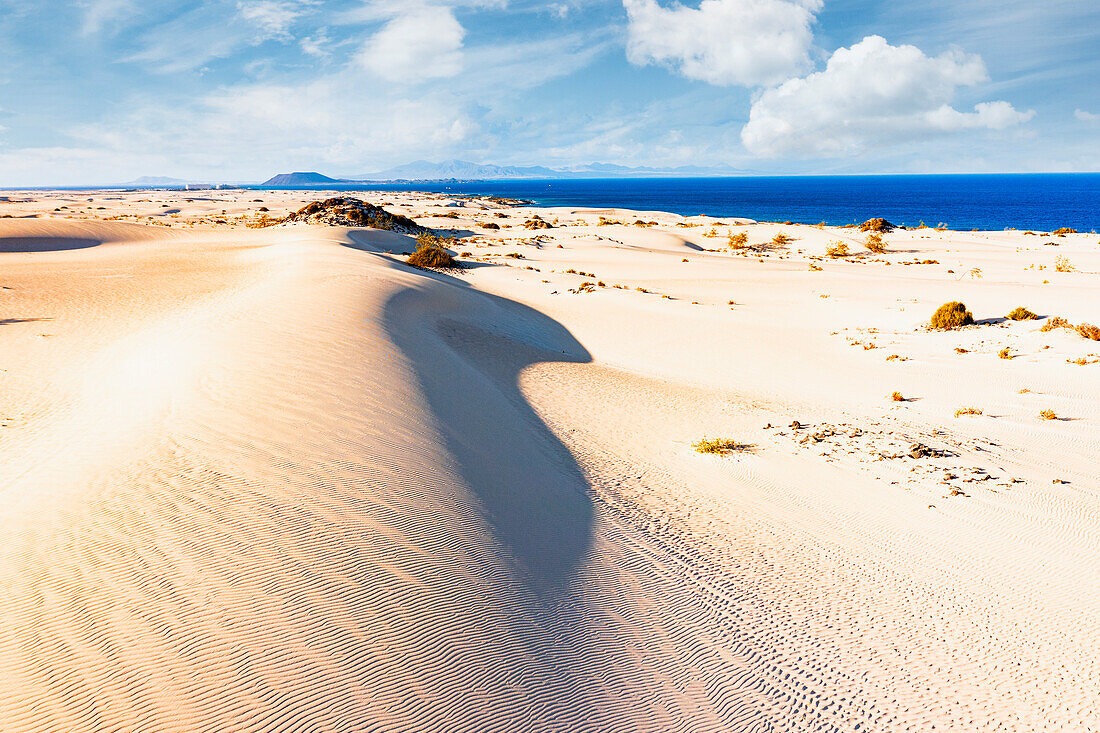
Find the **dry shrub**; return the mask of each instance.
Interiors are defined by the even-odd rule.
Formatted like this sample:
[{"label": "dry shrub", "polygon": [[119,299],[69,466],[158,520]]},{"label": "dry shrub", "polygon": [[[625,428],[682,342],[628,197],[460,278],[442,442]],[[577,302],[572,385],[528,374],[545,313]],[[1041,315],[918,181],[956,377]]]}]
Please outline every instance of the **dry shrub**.
[{"label": "dry shrub", "polygon": [[894,391],[891,395],[892,401],[899,402],[904,402],[905,400],[904,396],[898,391]]},{"label": "dry shrub", "polygon": [[839,258],[848,257],[851,253],[846,242],[838,241],[828,244],[825,251],[826,255],[832,258]]},{"label": "dry shrub", "polygon": [[451,254],[444,249],[443,240],[430,234],[424,233],[417,237],[418,248],[408,259],[408,264],[415,267],[445,269],[459,267],[458,263]]},{"label": "dry shrub", "polygon": [[705,438],[692,444],[693,448],[700,453],[721,455],[732,452],[738,452],[748,450],[750,446],[731,439],[710,439]]},{"label": "dry shrub", "polygon": [[524,223],[524,228],[527,230],[535,230],[552,228],[552,225],[536,215]]},{"label": "dry shrub", "polygon": [[500,226],[493,222],[488,222],[481,224],[482,228],[490,230],[499,230]]},{"label": "dry shrub", "polygon": [[739,232],[735,233],[731,231],[728,235],[728,249],[741,249],[747,246],[748,242],[748,236],[747,232]]},{"label": "dry shrub", "polygon": [[1054,420],[1059,419],[1057,415],[1053,410],[1047,409],[1043,409],[1039,414],[1039,418],[1046,420]]},{"label": "dry shrub", "polygon": [[1058,328],[1071,328],[1072,326],[1068,320],[1059,316],[1053,316],[1055,317],[1048,318],[1040,329],[1041,332],[1046,332],[1054,330]]},{"label": "dry shrub", "polygon": [[956,418],[962,416],[979,416],[984,413],[981,409],[973,407],[964,407],[956,410],[955,415]]},{"label": "dry shrub", "polygon": [[887,249],[885,242],[883,240],[881,235],[876,232],[872,232],[867,238],[864,245],[868,250],[874,253],[879,254],[885,253]]},{"label": "dry shrub", "polygon": [[1013,358],[1011,354],[1011,351],[1009,347],[1005,347],[998,352],[998,357],[1001,359],[1009,360]]},{"label": "dry shrub", "polygon": [[1018,307],[1007,314],[1007,318],[1015,321],[1030,320],[1036,320],[1039,316],[1025,307]]},{"label": "dry shrub", "polygon": [[1073,234],[1078,233],[1076,229],[1071,228],[1067,227],[1064,227],[1053,230],[1052,234],[1056,235]]},{"label": "dry shrub", "polygon": [[962,302],[953,301],[944,304],[937,309],[931,319],[931,328],[949,330],[972,324],[974,320],[972,314]]},{"label": "dry shrub", "polygon": [[1056,271],[1064,273],[1072,272],[1076,269],[1072,264],[1069,259],[1063,256],[1058,256],[1055,261],[1055,267]]},{"label": "dry shrub", "polygon": [[1100,327],[1091,324],[1083,323],[1076,326],[1075,329],[1076,333],[1086,339],[1094,341],[1100,341]]},{"label": "dry shrub", "polygon": [[793,241],[791,237],[782,232],[778,232],[773,238],[772,241],[774,245],[780,246],[784,246],[788,244]]}]

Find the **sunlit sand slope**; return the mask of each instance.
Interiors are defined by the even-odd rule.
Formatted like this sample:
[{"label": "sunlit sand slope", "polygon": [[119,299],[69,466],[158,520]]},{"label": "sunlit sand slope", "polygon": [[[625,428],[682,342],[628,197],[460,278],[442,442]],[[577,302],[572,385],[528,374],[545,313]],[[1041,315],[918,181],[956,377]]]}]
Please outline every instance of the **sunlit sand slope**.
[{"label": "sunlit sand slope", "polygon": [[516,387],[519,369],[542,360],[585,362],[589,357],[561,326],[534,311],[478,293],[449,277],[416,273],[310,229],[125,243],[83,246],[96,235],[85,225],[69,239],[55,226],[32,255],[13,254],[4,272],[8,309],[25,318],[2,326],[5,347],[0,526],[0,718],[13,731],[130,730],[717,730],[772,717],[792,704],[781,690],[755,683],[690,574],[676,559],[596,508],[574,459],[533,413]]}]

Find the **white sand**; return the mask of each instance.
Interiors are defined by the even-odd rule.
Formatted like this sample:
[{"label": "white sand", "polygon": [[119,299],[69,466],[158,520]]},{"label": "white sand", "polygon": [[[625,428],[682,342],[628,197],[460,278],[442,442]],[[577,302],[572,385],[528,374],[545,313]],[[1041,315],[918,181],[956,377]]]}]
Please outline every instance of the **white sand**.
[{"label": "white sand", "polygon": [[[1014,306],[1100,325],[1100,236],[912,230],[887,234],[888,254],[866,255],[856,230],[741,223],[755,246],[783,231],[796,239],[787,248],[724,252],[726,225],[653,212],[540,210],[555,229],[524,231],[531,209],[420,194],[367,194],[363,198],[467,236],[452,248],[470,265],[460,273],[419,272],[402,264],[412,238],[385,232],[302,226],[255,228],[264,205],[278,218],[316,195],[233,192],[6,192],[0,238],[0,730],[19,731],[857,731],[1100,731],[1100,345],[1064,328],[1041,333],[1043,321],[999,322]],[[937,305],[957,298],[988,323],[948,333],[922,328]],[[690,444],[704,436],[736,439],[750,448],[725,456],[698,455]],[[863,255],[838,261],[820,255],[838,239]],[[947,455],[914,459],[906,454],[917,441]],[[981,408],[983,415],[954,417],[960,407]],[[1055,272],[1059,255],[1076,269]]]}]

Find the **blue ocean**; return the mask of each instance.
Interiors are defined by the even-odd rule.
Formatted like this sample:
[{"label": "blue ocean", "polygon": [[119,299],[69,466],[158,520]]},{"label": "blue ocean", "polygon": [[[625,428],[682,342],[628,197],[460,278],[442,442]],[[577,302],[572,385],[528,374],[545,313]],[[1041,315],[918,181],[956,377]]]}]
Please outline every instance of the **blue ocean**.
[{"label": "blue ocean", "polygon": [[882,216],[895,224],[916,225],[923,221],[930,226],[944,225],[955,230],[1000,230],[1008,228],[1046,230],[1069,226],[1083,232],[1100,230],[1100,173],[1078,174],[901,175],[893,176],[827,176],[643,179],[518,180],[459,182],[420,182],[405,184],[340,185],[339,190],[414,190],[461,194],[478,194],[530,200],[542,206],[608,207],[667,211],[684,215],[739,216],[762,221],[789,221],[812,224],[844,225]]}]

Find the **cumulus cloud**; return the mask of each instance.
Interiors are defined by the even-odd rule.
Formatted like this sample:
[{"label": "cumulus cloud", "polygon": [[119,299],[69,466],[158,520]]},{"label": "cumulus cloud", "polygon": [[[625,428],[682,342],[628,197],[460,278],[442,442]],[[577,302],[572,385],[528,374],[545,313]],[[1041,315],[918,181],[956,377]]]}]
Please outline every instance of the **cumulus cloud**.
[{"label": "cumulus cloud", "polygon": [[664,64],[677,69],[685,77],[717,85],[757,86],[775,84],[808,68],[815,12],[821,8],[823,0],[703,0],[697,9],[676,3],[667,9],[655,0],[622,0],[629,19],[627,53],[629,61],[635,65]]},{"label": "cumulus cloud", "polygon": [[1073,116],[1079,121],[1091,123],[1100,122],[1100,114],[1091,113],[1085,110],[1080,109],[1076,109]]},{"label": "cumulus cloud", "polygon": [[849,48],[840,48],[830,57],[825,70],[785,82],[758,95],[751,108],[749,123],[742,129],[741,140],[750,153],[766,157],[784,156],[825,157],[855,153],[872,146],[904,142],[936,134],[978,129],[1000,130],[1026,122],[1034,116],[1034,111],[1020,112],[1004,101],[978,104],[972,112],[961,112],[950,106],[958,87],[974,86],[989,79],[982,58],[955,50],[931,58],[912,45],[892,46],[879,36],[869,36]]},{"label": "cumulus cloud", "polygon": [[462,49],[465,31],[450,7],[414,4],[405,6],[366,42],[358,58],[360,66],[386,80],[412,82],[435,78],[445,78],[457,75],[462,70]]}]

